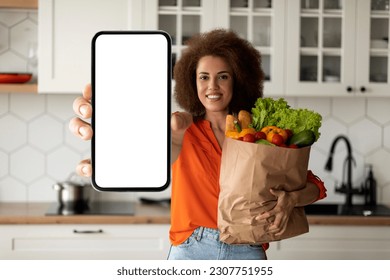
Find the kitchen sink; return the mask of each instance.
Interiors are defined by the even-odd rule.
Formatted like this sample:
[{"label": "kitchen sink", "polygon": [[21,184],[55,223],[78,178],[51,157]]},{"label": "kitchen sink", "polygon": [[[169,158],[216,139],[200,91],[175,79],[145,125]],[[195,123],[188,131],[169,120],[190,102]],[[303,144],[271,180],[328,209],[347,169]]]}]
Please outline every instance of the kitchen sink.
[{"label": "kitchen sink", "polygon": [[346,205],[333,203],[324,204],[316,203],[318,204],[313,204],[305,206],[305,211],[307,215],[332,215],[361,216],[390,216],[390,208],[384,205],[369,206],[363,205],[353,205],[349,207],[344,206]]}]

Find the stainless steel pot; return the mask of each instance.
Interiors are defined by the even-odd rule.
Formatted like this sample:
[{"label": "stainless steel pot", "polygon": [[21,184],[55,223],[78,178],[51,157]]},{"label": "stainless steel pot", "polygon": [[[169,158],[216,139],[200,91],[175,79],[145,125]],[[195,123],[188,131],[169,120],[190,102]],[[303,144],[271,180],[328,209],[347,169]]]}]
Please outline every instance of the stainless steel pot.
[{"label": "stainless steel pot", "polygon": [[77,212],[84,209],[88,207],[88,204],[90,200],[92,192],[92,188],[91,184],[83,182],[80,180],[74,180],[75,176],[71,176],[67,181],[54,184],[52,188],[58,192],[57,198],[59,206],[63,209],[64,212]]}]

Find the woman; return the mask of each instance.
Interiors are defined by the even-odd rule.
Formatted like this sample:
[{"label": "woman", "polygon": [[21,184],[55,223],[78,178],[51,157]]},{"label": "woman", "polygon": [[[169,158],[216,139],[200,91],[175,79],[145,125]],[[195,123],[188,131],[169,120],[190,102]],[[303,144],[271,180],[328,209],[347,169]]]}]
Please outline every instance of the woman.
[{"label": "woman", "polygon": [[[217,227],[217,213],[219,189],[219,169],[223,143],[225,136],[225,120],[228,113],[236,113],[242,109],[250,111],[258,97],[262,97],[264,75],[261,69],[261,58],[259,52],[247,41],[238,37],[234,32],[218,29],[210,32],[196,35],[189,40],[180,60],[175,64],[174,73],[176,102],[187,112],[177,112],[172,114],[171,122],[172,136],[172,195],[170,239],[172,244],[168,259],[266,259],[265,250],[269,244],[257,245],[231,245],[220,242]],[[269,228],[270,233],[280,234],[284,231],[290,214],[294,207],[306,205],[325,196],[325,190],[320,181],[311,176],[305,188],[295,192],[272,191],[277,198],[277,205],[270,211],[262,214],[258,219],[265,219],[274,216],[274,222]],[[91,88],[87,86],[82,96],[74,101],[74,111],[82,117],[87,118],[91,116],[92,109],[89,101],[91,97]],[[79,118],[71,120],[70,129],[82,139],[89,140],[93,134],[91,127]],[[80,175],[91,176],[91,167],[89,159],[80,163],[77,169]]]}]

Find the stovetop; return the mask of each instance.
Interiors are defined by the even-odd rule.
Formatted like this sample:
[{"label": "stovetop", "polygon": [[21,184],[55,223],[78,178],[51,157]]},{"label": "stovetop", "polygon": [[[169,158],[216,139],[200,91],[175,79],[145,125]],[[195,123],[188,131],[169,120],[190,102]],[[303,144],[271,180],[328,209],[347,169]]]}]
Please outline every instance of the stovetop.
[{"label": "stovetop", "polygon": [[94,201],[79,207],[81,206],[75,207],[66,207],[62,206],[57,203],[53,203],[48,209],[45,215],[49,216],[62,215],[134,215],[135,211],[135,207],[133,202],[123,201]]}]

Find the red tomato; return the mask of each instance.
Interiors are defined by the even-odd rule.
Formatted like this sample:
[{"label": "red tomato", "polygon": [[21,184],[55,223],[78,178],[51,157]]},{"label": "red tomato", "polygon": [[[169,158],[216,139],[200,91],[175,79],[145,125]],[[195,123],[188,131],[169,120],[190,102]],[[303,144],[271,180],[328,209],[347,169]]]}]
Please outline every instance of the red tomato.
[{"label": "red tomato", "polygon": [[255,136],[255,140],[266,139],[266,135],[265,133],[261,131],[257,131],[254,135]]},{"label": "red tomato", "polygon": [[236,140],[243,141],[243,137],[240,137]]},{"label": "red tomato", "polygon": [[272,139],[271,143],[275,144],[277,146],[282,146],[280,145],[284,144],[284,139],[282,135],[278,134],[274,134],[272,137]]},{"label": "red tomato", "polygon": [[291,138],[291,137],[293,134],[292,130],[288,129],[285,129],[285,131],[287,134],[287,139]]},{"label": "red tomato", "polygon": [[290,144],[288,147],[289,148],[296,149],[299,147],[295,144]]},{"label": "red tomato", "polygon": [[245,142],[249,142],[254,143],[255,141],[255,136],[253,134],[247,133],[249,134],[244,135],[243,140]]},{"label": "red tomato", "polygon": [[286,131],[285,130],[275,126],[267,126],[263,128],[262,128],[261,132],[262,130],[266,135],[267,142],[268,141],[272,143],[273,143],[272,140],[274,134],[278,134],[282,136],[283,138],[283,142],[287,141],[288,137],[288,135]]}]

